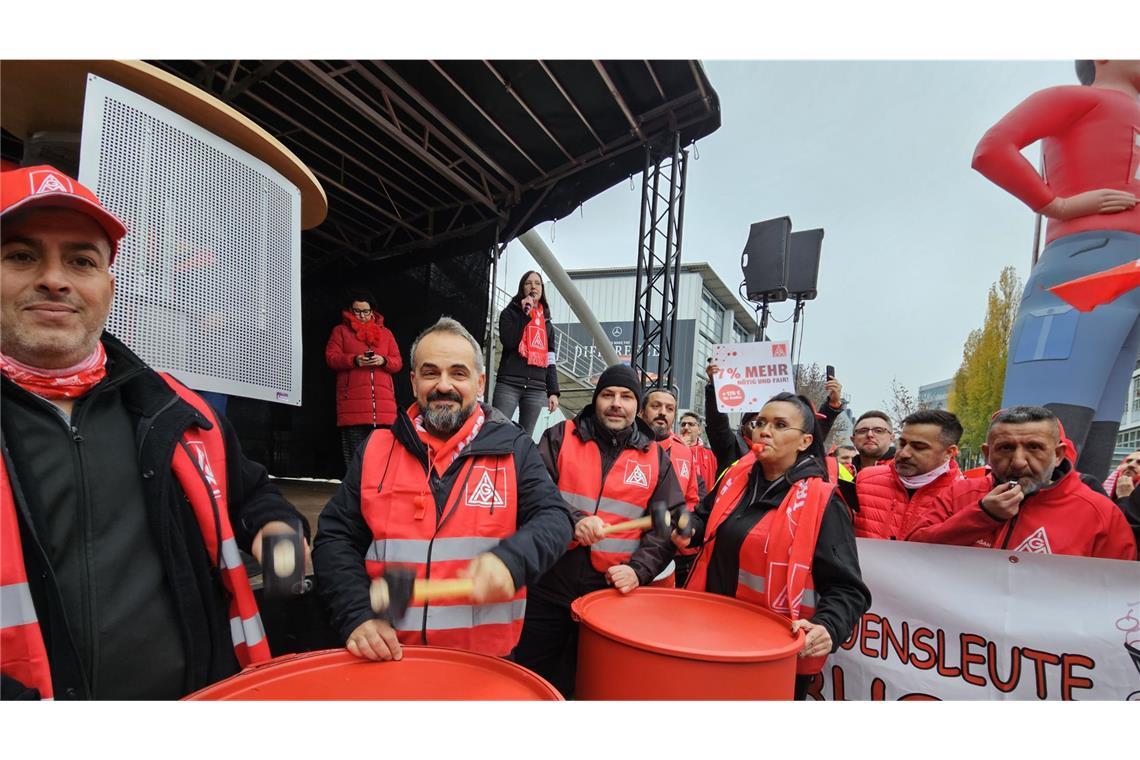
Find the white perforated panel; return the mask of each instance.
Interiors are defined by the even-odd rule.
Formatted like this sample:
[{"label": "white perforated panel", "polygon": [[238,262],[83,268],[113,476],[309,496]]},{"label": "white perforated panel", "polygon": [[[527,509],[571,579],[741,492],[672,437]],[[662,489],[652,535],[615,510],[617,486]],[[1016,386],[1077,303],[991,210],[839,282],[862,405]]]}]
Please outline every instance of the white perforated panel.
[{"label": "white perforated panel", "polygon": [[87,83],[79,180],[94,190],[107,207],[125,221],[129,230],[112,269],[118,284],[108,328],[155,368],[169,371],[193,388],[300,405],[301,399],[300,256],[300,197],[298,189],[265,163],[172,112],[113,83],[90,75]]}]

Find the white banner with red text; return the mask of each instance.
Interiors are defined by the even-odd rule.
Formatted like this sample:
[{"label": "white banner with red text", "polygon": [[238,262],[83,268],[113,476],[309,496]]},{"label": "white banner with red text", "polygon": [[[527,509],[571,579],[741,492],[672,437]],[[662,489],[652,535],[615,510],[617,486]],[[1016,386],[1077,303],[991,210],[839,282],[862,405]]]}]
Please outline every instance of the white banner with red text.
[{"label": "white banner with red text", "polygon": [[780,392],[795,393],[794,379],[786,342],[752,342],[731,344],[713,344],[712,349],[712,361],[720,370],[713,376],[718,410],[725,413],[759,411],[770,398]]},{"label": "white banner with red text", "polygon": [[827,659],[821,679],[815,681],[808,698],[831,700],[1140,700],[1140,562],[862,539],[857,539],[862,576],[872,593],[872,604],[849,639]]}]

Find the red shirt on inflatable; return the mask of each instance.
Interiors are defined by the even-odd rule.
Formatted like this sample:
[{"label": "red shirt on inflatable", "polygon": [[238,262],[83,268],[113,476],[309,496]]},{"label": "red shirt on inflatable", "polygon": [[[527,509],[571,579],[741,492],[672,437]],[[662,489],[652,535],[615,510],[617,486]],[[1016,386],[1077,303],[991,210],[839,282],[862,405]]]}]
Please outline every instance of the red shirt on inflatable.
[{"label": "red shirt on inflatable", "polygon": [[[1140,102],[1126,93],[1101,87],[1081,86],[1060,86],[1036,92],[1016,107],[986,132],[975,150],[972,167],[1037,212],[1058,196],[1069,197],[1093,189],[1115,189],[1140,195]],[[1111,214],[1094,214],[1065,221],[1049,219],[1046,242],[1084,231],[1116,230],[1140,234],[1140,208],[1139,204],[1128,211]],[[1026,146],[1042,138],[1047,183],[1019,151]]]}]

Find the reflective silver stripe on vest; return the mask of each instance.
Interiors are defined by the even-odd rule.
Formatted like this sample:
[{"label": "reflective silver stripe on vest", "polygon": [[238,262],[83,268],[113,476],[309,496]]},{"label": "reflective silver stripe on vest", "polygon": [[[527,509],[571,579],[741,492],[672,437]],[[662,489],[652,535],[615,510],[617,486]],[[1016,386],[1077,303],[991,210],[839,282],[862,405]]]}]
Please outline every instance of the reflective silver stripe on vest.
[{"label": "reflective silver stripe on vest", "polygon": [[564,500],[571,509],[576,509],[590,513],[594,512],[595,500],[581,495],[572,493],[565,491],[559,491]]},{"label": "reflective silver stripe on vest", "polygon": [[[752,574],[740,569],[738,572],[738,579],[739,583],[761,594],[765,592],[766,581],[765,577]],[[801,600],[801,605],[816,609],[816,595],[813,589],[805,588]]]},{"label": "reflective silver stripe on vest", "polygon": [[645,514],[645,507],[614,499],[603,497],[599,503],[599,510],[605,511],[629,519],[637,519]]},{"label": "reflective silver stripe on vest", "polygon": [[765,577],[755,575],[739,569],[738,576],[739,583],[749,588],[758,593],[764,593],[765,589]]},{"label": "reflective silver stripe on vest", "polygon": [[230,618],[231,636],[234,645],[245,644],[249,647],[255,646],[265,638],[265,634],[261,619],[259,614],[255,614],[252,618],[244,619],[237,617]]},{"label": "reflective silver stripe on vest", "polygon": [[239,550],[235,539],[231,538],[223,541],[221,551],[221,561],[223,569],[235,569],[243,565]]},{"label": "reflective silver stripe on vest", "polygon": [[606,538],[590,546],[591,550],[613,553],[621,553],[632,554],[640,545],[640,539],[626,539]]},{"label": "reflective silver stripe on vest", "polygon": [[[508,624],[522,619],[525,613],[525,598],[501,603],[481,605],[431,605],[426,608],[428,613],[427,630],[447,630],[469,629],[476,626],[492,624]],[[400,631],[420,632],[423,628],[422,624],[424,607],[411,607],[394,627]]]},{"label": "reflective silver stripe on vest", "polygon": [[365,559],[369,561],[408,563],[422,564],[426,562],[429,544],[431,545],[431,558],[433,562],[442,561],[472,559],[479,554],[486,552],[498,545],[502,539],[491,537],[460,537],[456,538],[436,538],[433,544],[427,540],[407,539],[389,539],[374,541],[369,548]]},{"label": "reflective silver stripe on vest", "polygon": [[581,495],[560,491],[562,497],[572,509],[576,509],[593,514],[596,502],[599,510],[618,515],[626,519],[637,519],[645,514],[645,507],[611,498],[603,497],[597,501]]},{"label": "reflective silver stripe on vest", "polygon": [[28,583],[17,583],[8,585],[0,586],[0,627],[6,628],[38,622]]}]

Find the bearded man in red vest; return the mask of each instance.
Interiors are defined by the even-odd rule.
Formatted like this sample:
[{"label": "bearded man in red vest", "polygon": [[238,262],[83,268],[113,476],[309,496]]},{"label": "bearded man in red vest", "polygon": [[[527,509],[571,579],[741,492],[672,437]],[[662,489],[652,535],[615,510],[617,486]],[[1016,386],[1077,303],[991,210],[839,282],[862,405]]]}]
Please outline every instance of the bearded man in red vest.
[{"label": "bearded man in red vest", "polygon": [[570,617],[570,603],[581,595],[612,586],[624,594],[651,583],[675,555],[672,543],[649,532],[626,530],[605,534],[605,527],[644,516],[651,504],[662,503],[675,515],[686,506],[669,453],[656,442],[652,428],[638,416],[643,391],[636,371],[622,364],[610,366],[601,374],[591,403],[572,420],[563,421],[543,433],[538,450],[575,519],[574,545],[532,589],[523,632],[514,656],[517,662],[545,677],[568,698],[574,695],[578,626]]},{"label": "bearded man in red vest", "polygon": [[[320,515],[313,556],[318,588],[350,653],[371,660],[402,659],[402,644],[436,645],[498,656],[508,655],[518,641],[527,604],[526,589],[562,555],[572,535],[571,519],[529,435],[491,406],[477,401],[485,389],[484,357],[477,341],[458,321],[444,317],[418,337],[411,347],[411,381],[416,401],[409,409],[398,411],[392,429],[376,429],[358,450],[339,489]],[[472,578],[475,586],[471,597],[412,604],[394,625],[374,617],[369,595],[370,579],[379,578],[390,563],[412,566],[420,579]]]},{"label": "bearded man in red vest", "polygon": [[0,351],[3,462],[0,470],[0,682],[4,699],[174,699],[237,672],[240,666],[268,659],[271,653],[238,549],[260,556],[262,534],[291,531],[305,521],[269,481],[264,468],[244,458],[231,424],[179,381],[154,371],[104,328],[116,288],[110,268],[127,229],[89,189],[51,166],[37,166],[0,173],[0,213],[2,220]]},{"label": "bearded man in red vest", "polygon": [[991,422],[983,452],[990,470],[987,475],[955,481],[916,521],[906,540],[932,543],[1125,560],[1136,560],[1136,544],[1124,515],[1110,499],[1085,485],[1067,453],[1057,416],[1046,407],[1020,406],[999,411]]},{"label": "bearded man in red vest", "polygon": [[[671,390],[655,387],[646,392],[639,417],[650,426],[659,445],[667,451],[672,463],[674,472],[685,498],[686,507],[691,513],[707,493],[708,487],[701,476],[696,453],[681,436],[673,431],[677,405],[677,399]],[[692,551],[678,552],[674,559],[674,582],[678,585],[683,585],[696,553]]]},{"label": "bearded man in red vest", "polygon": [[858,505],[854,518],[855,533],[857,537],[897,540],[908,534],[916,518],[932,505],[933,501],[961,477],[956,458],[963,428],[954,414],[941,410],[922,410],[905,417],[896,445],[894,459],[886,464],[865,467],[858,472],[855,485]]}]

